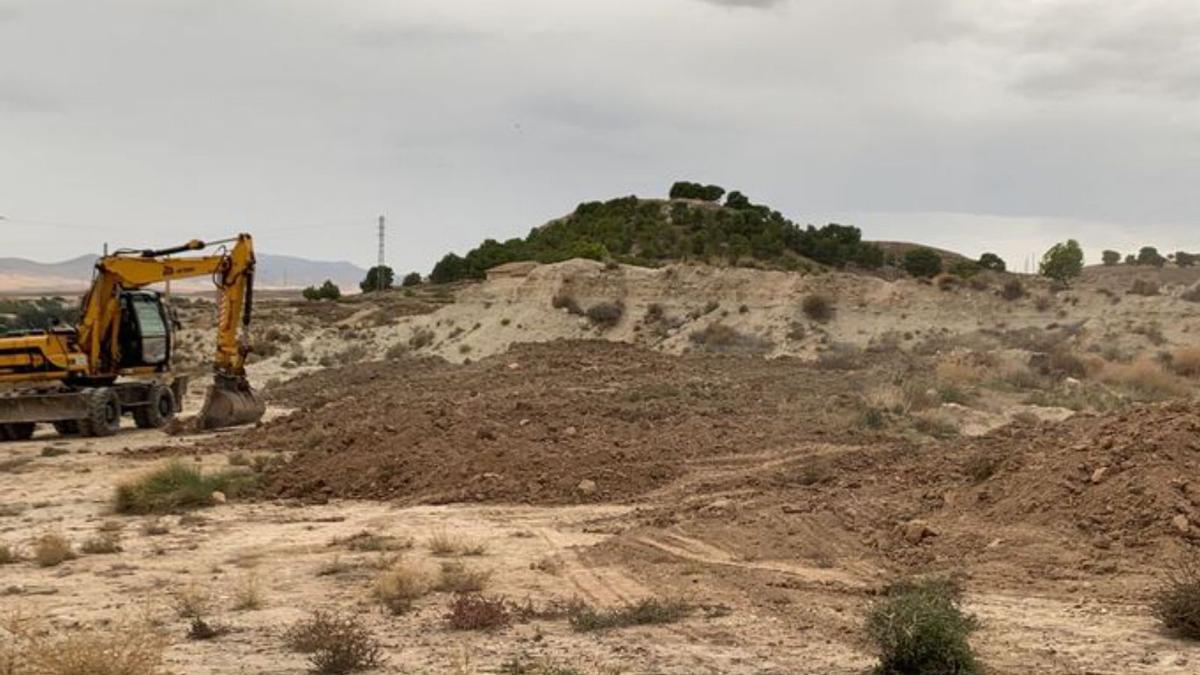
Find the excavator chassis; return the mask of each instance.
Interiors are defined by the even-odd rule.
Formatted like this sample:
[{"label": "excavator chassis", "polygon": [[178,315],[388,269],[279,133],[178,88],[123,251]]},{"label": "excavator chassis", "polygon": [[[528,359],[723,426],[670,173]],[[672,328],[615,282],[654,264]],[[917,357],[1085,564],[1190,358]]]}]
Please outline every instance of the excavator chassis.
[{"label": "excavator chassis", "polygon": [[37,423],[51,423],[60,433],[105,436],[116,432],[123,414],[131,414],[140,428],[158,428],[180,412],[188,381],[187,376],[177,376],[168,384],[150,381],[121,382],[106,386],[79,386],[65,385],[57,388],[0,393],[0,441],[29,439]]}]

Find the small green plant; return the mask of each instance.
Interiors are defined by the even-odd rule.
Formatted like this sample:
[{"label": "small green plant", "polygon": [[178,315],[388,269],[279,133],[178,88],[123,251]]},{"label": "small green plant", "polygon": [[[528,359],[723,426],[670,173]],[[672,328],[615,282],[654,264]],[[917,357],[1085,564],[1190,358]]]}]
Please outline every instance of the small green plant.
[{"label": "small green plant", "polygon": [[866,623],[867,636],[876,648],[880,662],[873,672],[877,675],[970,675],[982,672],[967,638],[977,627],[977,621],[962,612],[959,604],[960,592],[951,583],[940,580],[925,580],[894,585],[871,610]]},{"label": "small green plant", "polygon": [[114,508],[118,513],[137,514],[164,513],[213,505],[213,492],[220,492],[231,497],[246,493],[254,486],[256,479],[252,474],[236,472],[219,472],[205,475],[198,467],[189,466],[179,461],[173,461],[138,478],[117,485],[114,498]]},{"label": "small green plant", "polygon": [[303,620],[294,625],[285,633],[284,640],[287,647],[295,652],[308,654],[312,672],[321,675],[339,675],[379,668],[384,662],[383,648],[357,616],[340,614],[318,610],[309,619]]},{"label": "small green plant", "polygon": [[1153,614],[1173,636],[1194,640],[1200,640],[1200,557],[1193,556],[1179,563],[1169,570],[1161,585],[1155,593],[1152,603]]},{"label": "small green plant", "polygon": [[604,610],[598,610],[582,604],[573,607],[569,614],[569,623],[576,632],[588,632],[635,626],[666,624],[678,622],[690,614],[691,608],[688,604],[677,601],[666,601],[653,598],[649,598],[632,605]]}]

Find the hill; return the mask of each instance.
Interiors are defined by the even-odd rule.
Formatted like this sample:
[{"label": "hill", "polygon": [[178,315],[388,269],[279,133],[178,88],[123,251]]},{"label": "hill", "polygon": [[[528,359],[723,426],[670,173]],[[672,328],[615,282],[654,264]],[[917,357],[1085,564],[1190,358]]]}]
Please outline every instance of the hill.
[{"label": "hill", "polygon": [[[59,262],[43,263],[21,258],[0,258],[0,292],[17,292],[76,291],[84,289],[90,281],[97,255],[86,255]],[[258,253],[257,285],[264,288],[297,288],[321,283],[328,278],[344,288],[355,288],[365,276],[366,270],[347,262],[316,261],[293,256]],[[212,286],[203,278],[197,287],[206,289]]]},{"label": "hill", "polygon": [[791,270],[816,268],[822,265],[839,268],[850,264],[871,269],[885,265],[886,255],[882,247],[863,241],[859,228],[833,223],[822,227],[800,226],[767,206],[753,203],[739,192],[731,192],[722,205],[716,202],[725,191],[717,186],[700,187],[694,192],[678,189],[687,183],[674,186],[671,199],[640,199],[636,196],[582,203],[570,214],[533,229],[527,237],[499,242],[490,238],[462,257],[452,252],[441,259],[430,276],[436,282],[483,278],[487,269],[505,263],[528,259],[548,264],[574,258],[615,261],[653,268],[669,262],[692,260],[718,264]]}]

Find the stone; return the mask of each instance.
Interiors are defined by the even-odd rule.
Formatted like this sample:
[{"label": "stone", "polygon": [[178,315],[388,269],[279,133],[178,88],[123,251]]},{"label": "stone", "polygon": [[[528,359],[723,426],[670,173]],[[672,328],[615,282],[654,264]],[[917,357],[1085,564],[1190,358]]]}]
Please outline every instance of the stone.
[{"label": "stone", "polygon": [[1190,532],[1190,522],[1186,515],[1180,514],[1173,517],[1172,524],[1179,533],[1186,534]]},{"label": "stone", "polygon": [[225,494],[220,491],[214,491],[211,496],[211,499],[214,504],[224,504],[227,502],[227,498]]},{"label": "stone", "polygon": [[1091,481],[1093,484],[1097,484],[1103,481],[1108,471],[1108,467],[1100,467],[1093,472],[1091,477]]},{"label": "stone", "polygon": [[937,536],[937,532],[928,526],[928,524],[920,520],[915,520],[904,524],[902,527],[902,533],[905,540],[914,545],[920,544],[924,539]]},{"label": "stone", "polygon": [[577,485],[576,489],[581,495],[588,496],[595,494],[598,488],[596,482],[590,479],[584,479]]}]

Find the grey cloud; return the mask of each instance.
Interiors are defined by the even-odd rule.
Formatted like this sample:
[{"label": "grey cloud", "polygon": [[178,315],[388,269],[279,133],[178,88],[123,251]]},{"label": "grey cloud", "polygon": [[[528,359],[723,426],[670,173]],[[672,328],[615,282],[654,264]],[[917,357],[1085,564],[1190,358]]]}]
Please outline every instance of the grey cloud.
[{"label": "grey cloud", "polygon": [[788,0],[702,0],[700,1],[721,6],[765,9],[781,4]]}]

